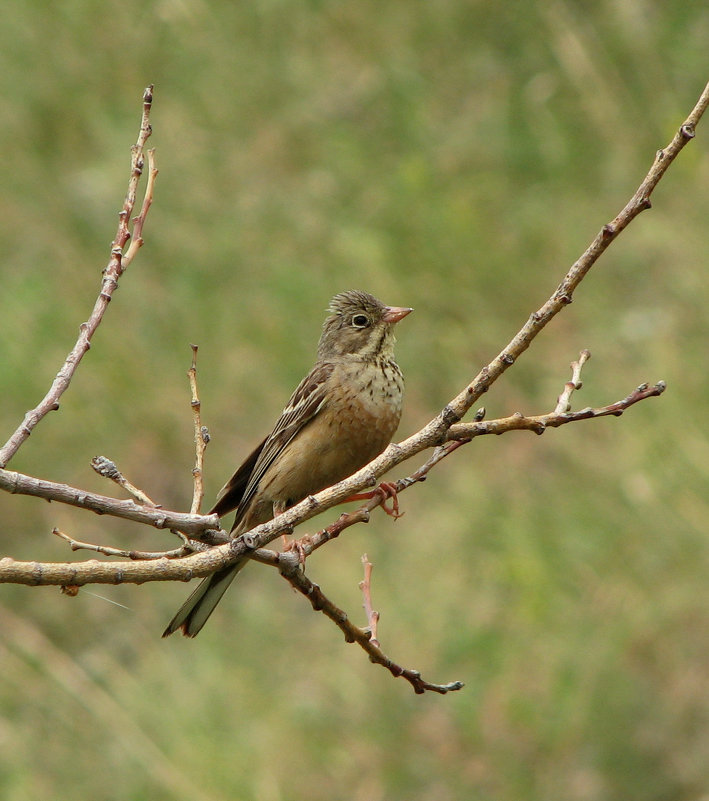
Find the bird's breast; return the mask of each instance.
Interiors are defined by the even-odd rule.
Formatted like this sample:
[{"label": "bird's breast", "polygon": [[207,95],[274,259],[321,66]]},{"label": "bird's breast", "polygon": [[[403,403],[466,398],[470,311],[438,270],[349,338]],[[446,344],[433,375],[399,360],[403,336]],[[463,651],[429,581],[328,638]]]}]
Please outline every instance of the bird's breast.
[{"label": "bird's breast", "polygon": [[342,364],[333,377],[333,391],[330,405],[334,412],[336,430],[342,447],[360,457],[360,463],[355,469],[369,461],[381,452],[391,440],[400,420],[403,391],[403,379],[397,365],[392,361],[379,362],[355,362]]},{"label": "bird's breast", "polygon": [[383,363],[369,362],[351,362],[338,365],[331,376],[326,401],[312,420],[295,436],[263,478],[258,495],[265,502],[280,501],[290,505],[354,473],[382,452],[391,440],[399,423],[403,393],[403,381],[400,370],[393,361]]}]

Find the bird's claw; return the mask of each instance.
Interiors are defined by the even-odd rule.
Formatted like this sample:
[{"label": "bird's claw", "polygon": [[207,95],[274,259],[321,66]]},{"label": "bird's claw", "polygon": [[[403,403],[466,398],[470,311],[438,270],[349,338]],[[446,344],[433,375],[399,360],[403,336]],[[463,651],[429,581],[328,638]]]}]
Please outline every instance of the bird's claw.
[{"label": "bird's claw", "polygon": [[307,545],[311,544],[311,537],[307,534],[296,540],[291,540],[284,543],[284,551],[288,552],[293,551],[297,552],[300,565],[304,567],[307,554],[305,551]]},{"label": "bird's claw", "polygon": [[[397,519],[405,514],[399,511],[398,492],[395,482],[381,482],[374,492],[382,495],[381,507],[386,514]],[[390,499],[392,503],[390,507],[386,505],[386,501]]]},{"label": "bird's claw", "polygon": [[[380,504],[385,513],[395,519],[401,517],[404,513],[399,511],[398,492],[397,487],[395,482],[382,482],[374,490],[367,492],[354,495],[346,499],[347,501],[366,500],[370,500],[376,496],[380,496],[382,500]],[[387,506],[386,501],[391,499],[391,506]]]}]

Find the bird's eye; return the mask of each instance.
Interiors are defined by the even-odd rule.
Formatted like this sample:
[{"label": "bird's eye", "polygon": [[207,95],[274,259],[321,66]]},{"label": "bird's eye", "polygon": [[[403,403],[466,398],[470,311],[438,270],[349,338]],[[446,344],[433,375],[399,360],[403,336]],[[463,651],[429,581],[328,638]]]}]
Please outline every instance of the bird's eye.
[{"label": "bird's eye", "polygon": [[370,323],[369,319],[366,315],[362,314],[355,314],[352,318],[352,325],[356,328],[363,328],[367,327]]}]

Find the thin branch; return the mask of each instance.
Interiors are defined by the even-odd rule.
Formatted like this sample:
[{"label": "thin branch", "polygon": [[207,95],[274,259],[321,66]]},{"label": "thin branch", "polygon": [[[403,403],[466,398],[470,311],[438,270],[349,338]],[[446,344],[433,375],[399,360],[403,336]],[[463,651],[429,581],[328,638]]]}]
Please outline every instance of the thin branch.
[{"label": "thin branch", "polygon": [[108,556],[120,557],[132,560],[152,560],[164,558],[176,558],[185,556],[193,552],[189,544],[189,540],[182,535],[183,545],[175,549],[158,552],[151,552],[121,549],[113,547],[79,541],[74,539],[55,527],[51,532],[67,542],[73,551],[82,550],[89,550]]},{"label": "thin branch", "polygon": [[557,405],[554,411],[556,413],[564,413],[570,410],[570,402],[573,391],[581,389],[582,385],[580,378],[581,371],[585,363],[592,357],[588,350],[582,350],[578,360],[571,363],[572,373],[572,377],[570,381],[566,383],[564,390],[558,398]]},{"label": "thin branch", "polygon": [[[131,237],[128,222],[135,207],[138,185],[143,173],[144,163],[144,151],[145,145],[152,132],[152,128],[149,122],[153,99],[153,85],[149,85],[143,93],[143,109],[139,135],[136,143],[131,149],[131,174],[122,211],[119,214],[119,224],[117,233],[112,246],[112,254],[118,253],[118,262],[114,269],[110,263],[108,270],[117,269],[119,278],[126,266],[122,254],[124,248]],[[152,185],[149,181],[146,193],[147,199],[142,208],[146,213],[152,201]],[[139,226],[141,233],[144,219],[144,214]]]},{"label": "thin branch", "polygon": [[[147,150],[149,170],[145,193],[140,213],[132,219],[133,225],[133,230],[132,239],[127,251],[123,256],[121,260],[123,272],[132,261],[137,252],[144,243],[142,233],[146,217],[152,203],[154,194],[154,187],[158,172],[155,166],[155,149],[153,148]],[[147,135],[149,136],[152,129],[148,124]],[[135,193],[134,192],[132,198],[133,204],[135,199]],[[147,124],[147,118],[143,120]]]},{"label": "thin branch", "polygon": [[371,577],[373,566],[366,553],[362,557],[362,562],[364,570],[364,579],[359,583],[359,587],[363,594],[363,606],[368,623],[368,630],[370,633],[370,641],[374,646],[379,647],[380,645],[377,635],[377,629],[380,616],[379,612],[373,609],[371,597]]},{"label": "thin branch", "polygon": [[[480,371],[470,384],[451,401],[443,410],[424,430],[440,431],[442,435],[452,423],[458,422],[480,397],[522,354],[546,325],[566,306],[572,302],[574,292],[587,273],[614,240],[642,211],[651,208],[650,196],[670,165],[687,143],[693,139],[696,128],[709,103],[709,82],[692,111],[665,149],[657,152],[652,166],[634,194],[615,218],[603,227],[582,255],[574,264],[547,302],[538,310],[532,313],[526,323],[494,360]],[[400,445],[405,446],[414,438],[419,438],[417,434]]]},{"label": "thin branch", "polygon": [[620,416],[629,407],[645,399],[661,395],[666,389],[665,383],[661,381],[654,385],[641,384],[626,397],[614,403],[598,408],[587,407],[576,412],[553,412],[545,415],[525,416],[519,413],[506,418],[476,423],[460,423],[451,427],[448,432],[448,437],[452,440],[468,441],[475,437],[488,434],[501,434],[514,430],[529,430],[541,435],[548,428],[555,428],[569,423],[609,416]]},{"label": "thin branch", "polygon": [[64,484],[44,480],[12,471],[0,470],[0,488],[12,494],[30,495],[90,510],[98,514],[104,514],[145,524],[160,529],[176,529],[191,537],[199,538],[201,533],[211,529],[219,528],[219,518],[215,515],[194,515],[141,505],[132,500],[121,500],[90,492]]},{"label": "thin branch", "polygon": [[[111,247],[111,259],[104,270],[100,291],[89,319],[81,325],[78,339],[56,376],[48,392],[38,406],[27,412],[21,424],[0,450],[0,468],[4,468],[42,419],[50,412],[59,409],[59,399],[68,387],[81,360],[90,347],[92,337],[101,321],[127,263],[123,254],[123,250],[131,235],[127,224],[134,207],[137,188],[144,166],[143,149],[151,132],[149,118],[152,102],[152,85],[144,91],[141,124],[137,142],[132,148],[131,169],[127,192],[119,218],[118,230]],[[140,229],[150,204],[144,205]],[[148,185],[151,197],[154,175]]]},{"label": "thin branch", "polygon": [[203,478],[204,454],[210,438],[207,428],[201,424],[201,403],[199,397],[197,379],[196,363],[198,347],[192,343],[192,363],[187,375],[189,380],[191,391],[191,406],[193,414],[195,451],[195,466],[192,471],[194,480],[193,498],[191,506],[191,514],[199,514],[204,495]]},{"label": "thin branch", "polygon": [[322,592],[319,586],[311,581],[300,569],[298,555],[292,551],[280,555],[280,571],[293,587],[307,597],[315,611],[320,611],[336,624],[344,634],[346,642],[351,643],[356,642],[368,655],[371,661],[386,668],[396,677],[401,677],[409,682],[417,694],[429,691],[443,694],[460,689],[465,685],[459,681],[442,684],[433,684],[423,679],[418,671],[401,667],[385,654],[374,641],[370,630],[361,628],[351,622],[346,613],[329,600]]}]

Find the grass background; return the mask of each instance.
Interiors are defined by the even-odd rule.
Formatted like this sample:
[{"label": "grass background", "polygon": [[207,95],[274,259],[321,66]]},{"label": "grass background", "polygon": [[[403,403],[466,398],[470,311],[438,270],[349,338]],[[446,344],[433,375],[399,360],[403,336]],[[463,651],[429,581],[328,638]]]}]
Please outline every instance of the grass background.
[{"label": "grass background", "polygon": [[[203,414],[212,434],[207,466],[208,498],[274,419],[291,390],[311,364],[324,308],[333,293],[355,286],[417,311],[400,326],[398,355],[408,383],[401,437],[419,428],[496,353],[549,294],[598,229],[620,209],[696,100],[709,75],[709,10],[701,3],[621,2],[331,2],[176,0],[108,5],[79,0],[53,5],[33,0],[4,8],[0,39],[0,296],[0,422],[7,435],[45,392],[93,303],[121,204],[144,85],[155,82],[154,137],[160,175],[142,251],[125,277],[59,412],[43,422],[10,465],[19,470],[103,492],[111,491],[87,465],[93,454],[104,453],[149,494],[171,508],[188,508],[193,450],[186,378],[191,342],[199,343]],[[393,657],[435,681],[465,680],[465,690],[449,697],[419,697],[368,660],[269,570],[248,570],[196,642],[158,637],[188,588],[171,585],[95,588],[128,610],[83,591],[73,600],[54,590],[5,586],[0,593],[0,792],[9,801],[92,799],[399,800],[662,801],[703,798],[709,790],[708,472],[706,347],[709,121],[705,120],[640,217],[596,266],[567,309],[485,399],[489,416],[550,410],[581,347],[593,351],[576,407],[612,402],[643,381],[667,380],[668,392],[619,418],[573,425],[538,438],[526,433],[475,441],[401,499],[407,516],[395,525],[381,513],[314,557],[308,568],[335,601],[360,618],[360,554],[371,556],[382,644]],[[0,497],[2,552],[20,559],[67,560],[71,553],[49,534],[55,524],[79,538],[153,550],[174,544],[164,534],[27,498]]]}]

